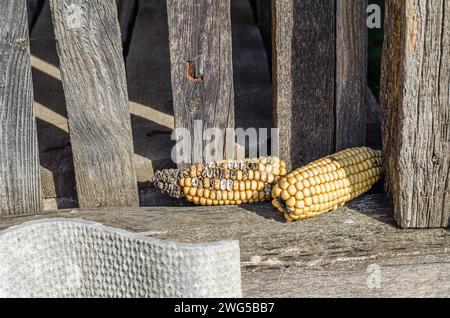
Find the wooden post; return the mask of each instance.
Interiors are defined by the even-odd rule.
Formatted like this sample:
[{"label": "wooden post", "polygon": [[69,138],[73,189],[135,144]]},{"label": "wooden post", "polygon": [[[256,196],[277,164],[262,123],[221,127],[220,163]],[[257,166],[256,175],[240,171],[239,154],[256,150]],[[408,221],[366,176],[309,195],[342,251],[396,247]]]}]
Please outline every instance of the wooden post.
[{"label": "wooden post", "polygon": [[63,85],[67,104],[70,131],[77,185],[77,190],[80,207],[113,206],[138,206],[137,184],[133,164],[133,149],[125,72],[115,0],[87,1],[51,0],[51,6]]},{"label": "wooden post", "polygon": [[400,1],[386,0],[385,39],[382,65],[381,98],[383,113],[383,137],[387,183],[387,189],[392,199],[394,207],[394,215],[399,225],[404,228],[448,227],[449,223],[450,209],[450,94],[449,86],[450,76],[449,52],[450,48],[450,7],[447,0],[425,1]]},{"label": "wooden post", "polygon": [[[192,144],[202,136],[194,136],[194,121],[198,120],[197,125],[197,133],[210,128],[218,128],[222,130],[226,128],[234,128],[234,105],[231,32],[230,0],[167,0],[170,47],[172,86],[175,118],[175,128],[186,128],[191,134]],[[199,161],[198,153],[193,150],[190,155],[192,161]],[[178,140],[185,137],[183,131],[177,130],[176,136]],[[225,145],[231,145],[224,137],[223,154],[226,155]],[[215,155],[219,159],[222,155],[222,145]],[[203,141],[202,149],[204,149],[205,141]],[[201,145],[197,144],[199,150]]]},{"label": "wooden post", "polygon": [[335,7],[333,1],[311,0],[298,1],[292,0],[273,0],[273,71],[272,75],[274,88],[275,126],[279,128],[280,142],[280,156],[287,161],[288,168],[295,167],[334,151],[335,112],[334,107],[335,75]]},{"label": "wooden post", "polygon": [[367,61],[368,31],[366,23],[366,13],[368,2],[367,0],[336,0],[336,64],[335,129],[335,150],[340,150],[354,146],[361,146],[365,145],[366,139],[366,111],[367,73]]},{"label": "wooden post", "polygon": [[26,0],[5,0],[0,3],[0,62],[0,216],[40,212],[42,205],[36,126],[33,107],[33,98],[31,70]]},{"label": "wooden post", "polygon": [[366,84],[367,28],[365,24],[366,1],[354,0],[322,1],[318,0],[295,1],[291,0],[272,0],[273,31],[273,68],[275,125],[280,131],[280,156],[286,159],[289,167],[296,167],[343,148],[364,145],[365,139]]}]

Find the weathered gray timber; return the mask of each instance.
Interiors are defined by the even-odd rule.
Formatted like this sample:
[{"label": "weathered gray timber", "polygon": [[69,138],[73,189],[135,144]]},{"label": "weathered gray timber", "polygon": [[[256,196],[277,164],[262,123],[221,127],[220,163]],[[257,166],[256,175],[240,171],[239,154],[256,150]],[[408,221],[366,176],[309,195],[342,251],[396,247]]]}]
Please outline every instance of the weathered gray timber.
[{"label": "weathered gray timber", "polygon": [[366,24],[366,13],[368,0],[338,0],[336,3],[336,61],[335,130],[335,150],[341,150],[349,147],[360,146],[364,146],[366,141],[366,105],[368,40],[368,30]]},{"label": "weathered gray timber", "polygon": [[285,223],[283,218],[269,203],[246,205],[239,207],[173,207],[173,199],[159,195],[165,202],[160,201],[159,206],[144,208],[101,209],[89,210],[68,210],[30,217],[9,217],[0,221],[0,229],[32,220],[57,217],[85,219],[160,239],[194,243],[223,240],[240,240],[243,295],[250,297],[332,297],[391,297],[396,296],[415,297],[450,297],[450,257],[447,250],[450,245],[450,233],[447,229],[424,230],[403,230],[398,228],[392,217],[392,210],[382,195],[364,196],[329,214],[295,223]]},{"label": "weathered gray timber", "polygon": [[38,213],[41,209],[41,191],[36,126],[33,107],[33,97],[31,71],[26,0],[5,0],[0,3],[0,135],[0,215],[10,215],[30,213]]},{"label": "weathered gray timber", "polygon": [[59,68],[59,60],[57,55],[49,2],[45,2],[30,34],[30,43],[34,98],[34,105],[37,123],[39,154],[41,169],[41,183],[45,210],[47,199],[54,198],[60,203],[62,198],[68,204],[57,204],[61,208],[75,207],[76,187],[72,153],[68,127],[66,104]]},{"label": "weathered gray timber", "polygon": [[301,165],[334,151],[335,127],[335,110],[334,106],[335,78],[335,6],[333,1],[311,0],[302,1],[288,0],[273,0],[273,69],[272,76],[274,88],[274,124],[280,131],[280,156],[286,160],[289,168]]},{"label": "weathered gray timber", "polygon": [[449,61],[450,39],[450,7],[448,1],[443,0],[433,1],[396,1],[388,0],[386,4],[385,35],[381,86],[381,103],[384,114],[383,129],[383,138],[385,153],[385,166],[387,173],[387,190],[391,196],[393,202],[396,220],[401,227],[410,228],[445,227],[449,226],[450,210],[450,67]]},{"label": "weathered gray timber", "polygon": [[133,148],[125,72],[116,6],[114,0],[103,0],[95,2],[84,0],[75,4],[68,1],[51,0],[51,7],[58,52],[60,60],[62,80],[67,104],[71,141],[74,158],[78,198],[81,207],[116,206],[138,206],[137,185],[133,161]]},{"label": "weathered gray timber", "polygon": [[241,281],[239,245],[237,241],[195,244],[186,244],[147,238],[141,235],[103,226],[97,223],[68,219],[53,219],[29,222],[0,232],[0,296],[5,297],[233,297],[241,297]]},{"label": "weathered gray timber", "polygon": [[287,160],[289,167],[296,167],[343,148],[365,145],[365,129],[367,57],[367,28],[365,24],[366,1],[344,0],[335,2],[316,0],[300,1],[286,0],[278,1],[272,0],[273,30],[273,61],[274,107],[275,126],[280,128],[280,155]]},{"label": "weathered gray timber", "polygon": [[[234,128],[234,104],[232,58],[231,23],[230,12],[230,0],[209,1],[205,0],[167,0],[168,12],[171,66],[172,87],[176,128],[186,128],[191,134],[192,142],[194,146],[194,140],[199,139],[198,146],[191,153],[190,159],[195,162],[204,159],[197,157],[201,154],[203,147],[211,141],[203,141],[200,132],[210,128],[217,128],[223,130],[227,128]],[[225,144],[229,144],[232,150],[234,142],[221,141],[217,140],[218,147],[217,153],[213,153],[213,158],[220,158],[227,154]],[[202,127],[194,137],[194,120],[200,120]],[[184,138],[186,134],[181,130],[177,130],[177,140]]]}]

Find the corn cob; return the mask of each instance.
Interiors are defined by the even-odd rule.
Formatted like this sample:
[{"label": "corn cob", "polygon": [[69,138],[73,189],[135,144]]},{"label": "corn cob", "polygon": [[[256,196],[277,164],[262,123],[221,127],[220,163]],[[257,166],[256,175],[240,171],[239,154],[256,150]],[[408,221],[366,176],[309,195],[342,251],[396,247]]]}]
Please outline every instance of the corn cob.
[{"label": "corn cob", "polygon": [[336,209],[340,206],[366,192],[380,179],[382,172],[382,152],[363,147],[347,149],[315,161],[292,172],[280,179],[278,183],[274,185],[272,193],[273,199],[272,203],[284,216],[287,221],[301,220],[319,215]]},{"label": "corn cob", "polygon": [[271,200],[272,198],[272,185],[276,183],[280,177],[286,175],[286,163],[282,160],[276,157],[263,157],[258,158],[239,160],[226,160],[213,162],[205,164],[194,164],[186,169],[169,169],[158,171],[151,180],[156,187],[172,196],[177,198],[184,197],[189,201],[197,205],[236,205]]}]

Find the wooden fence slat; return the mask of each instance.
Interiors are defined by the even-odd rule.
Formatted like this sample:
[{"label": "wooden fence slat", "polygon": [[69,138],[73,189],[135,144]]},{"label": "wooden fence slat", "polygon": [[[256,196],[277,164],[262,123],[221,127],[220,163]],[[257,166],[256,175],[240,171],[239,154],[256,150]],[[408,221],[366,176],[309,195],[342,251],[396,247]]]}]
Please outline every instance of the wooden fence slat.
[{"label": "wooden fence slat", "polygon": [[382,70],[381,102],[383,111],[383,138],[387,179],[387,189],[391,196],[394,207],[394,215],[399,225],[404,228],[448,227],[450,212],[450,92],[449,88],[450,76],[449,52],[450,48],[450,6],[447,0],[427,1],[400,1],[386,0],[385,37]]},{"label": "wooden fence slat", "polygon": [[[171,61],[172,87],[176,128],[186,128],[191,132],[191,136],[194,140],[194,120],[202,120],[203,131],[209,128],[234,128],[234,105],[231,32],[230,0],[217,0],[213,1],[201,0],[167,0]],[[196,161],[197,156],[193,151],[191,155],[192,161]],[[178,130],[177,140],[184,138]],[[220,158],[222,154],[216,153],[216,157]]]},{"label": "wooden fence slat", "polygon": [[286,160],[289,167],[295,167],[333,152],[334,146],[335,122],[334,98],[335,86],[335,8],[334,1],[312,0],[273,0],[273,54],[274,114],[275,126],[279,128],[280,142],[280,156]]},{"label": "wooden fence slat", "polygon": [[137,184],[133,164],[133,150],[125,71],[116,5],[114,0],[104,0],[94,1],[82,0],[75,2],[67,0],[51,0],[51,7],[64,90],[66,99],[77,186],[77,190],[80,207],[111,206],[138,206]]},{"label": "wooden fence slat", "polygon": [[366,12],[368,3],[367,0],[338,0],[336,8],[336,104],[336,124],[335,140],[336,146],[336,150],[341,150],[349,147],[358,146],[365,146],[366,137],[366,103],[367,69],[368,30],[366,24]]},{"label": "wooden fence slat", "polygon": [[271,0],[256,0],[256,12],[257,24],[260,29],[261,35],[266,49],[267,55],[269,59],[269,66],[272,67],[272,12],[271,14],[272,9],[272,5]]},{"label": "wooden fence slat", "polygon": [[34,114],[28,28],[26,0],[4,0],[0,5],[0,139],[0,215],[13,215],[40,212],[42,207],[36,125]]}]

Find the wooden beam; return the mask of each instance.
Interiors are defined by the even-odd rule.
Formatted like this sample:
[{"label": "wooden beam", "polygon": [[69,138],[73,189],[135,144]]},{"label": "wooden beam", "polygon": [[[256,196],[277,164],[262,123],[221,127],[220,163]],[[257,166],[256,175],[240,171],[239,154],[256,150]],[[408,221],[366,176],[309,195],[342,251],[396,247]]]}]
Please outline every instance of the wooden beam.
[{"label": "wooden beam", "polygon": [[449,54],[450,46],[450,6],[447,0],[427,1],[400,1],[386,0],[385,36],[382,69],[381,105],[384,113],[383,136],[387,182],[387,189],[392,198],[396,220],[401,227],[410,228],[445,227],[449,226],[450,208],[450,92],[449,88],[450,74]]},{"label": "wooden beam", "polygon": [[82,0],[75,3],[68,0],[51,0],[51,6],[63,85],[67,104],[71,141],[74,159],[78,196],[80,207],[116,206],[138,206],[137,185],[133,162],[133,150],[125,71],[116,5],[114,0],[106,0],[94,1]]},{"label": "wooden beam", "polygon": [[335,143],[336,150],[341,150],[349,147],[360,146],[364,146],[366,142],[366,90],[367,82],[368,30],[366,24],[366,12],[368,3],[367,0],[338,0],[336,3],[336,73],[335,130],[335,134],[336,138]]},{"label": "wooden beam", "polygon": [[280,142],[280,156],[286,160],[289,168],[298,166],[333,152],[335,143],[335,61],[335,24],[336,14],[334,1],[312,0],[297,1],[291,0],[273,0],[272,4],[273,28],[273,70],[272,74],[274,89],[274,125],[279,128]]},{"label": "wooden beam", "polygon": [[81,218],[160,239],[184,242],[208,242],[222,240],[239,240],[241,255],[242,286],[244,297],[450,297],[450,258],[448,251],[450,236],[446,229],[422,230],[402,230],[397,227],[392,217],[392,210],[383,195],[364,196],[329,214],[299,222],[286,224],[282,216],[272,207],[271,202],[239,206],[207,207],[173,207],[180,202],[157,193],[158,206],[142,208],[131,208],[58,211],[38,216],[6,218],[0,221],[0,230],[31,220],[46,218]]},{"label": "wooden beam", "polygon": [[[194,137],[194,120],[200,120],[203,132],[209,128],[218,128],[223,130],[227,128],[234,128],[234,104],[232,58],[231,23],[230,12],[230,0],[209,1],[205,0],[167,0],[170,46],[172,85],[175,119],[175,128],[186,128],[191,133],[192,145],[196,138],[201,138],[200,131]],[[215,157],[219,158],[226,155],[226,144],[232,143],[225,140],[220,143]],[[202,159],[197,152],[204,148],[200,143],[197,151],[192,151],[190,157],[192,161],[198,161]],[[177,130],[177,141],[184,137],[182,131]],[[204,146],[208,142],[202,141]]]},{"label": "wooden beam", "polygon": [[0,72],[0,215],[11,215],[40,212],[42,206],[36,126],[33,107],[33,97],[28,28],[26,0],[4,0],[0,6]]}]

